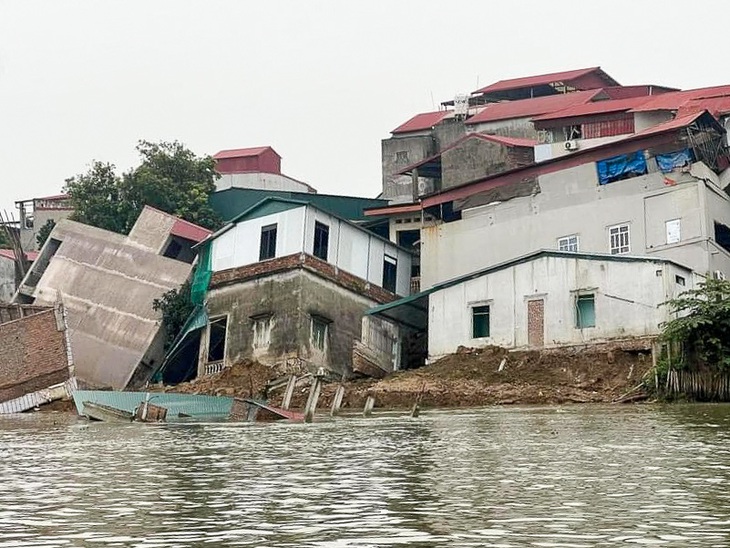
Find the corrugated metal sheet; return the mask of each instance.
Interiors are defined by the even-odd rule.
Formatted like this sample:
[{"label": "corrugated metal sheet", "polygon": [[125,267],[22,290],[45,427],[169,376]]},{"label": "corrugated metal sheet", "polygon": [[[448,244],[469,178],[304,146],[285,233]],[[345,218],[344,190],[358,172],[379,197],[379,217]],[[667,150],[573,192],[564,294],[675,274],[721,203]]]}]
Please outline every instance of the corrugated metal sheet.
[{"label": "corrugated metal sheet", "polygon": [[254,147],[235,149],[221,150],[212,157],[217,160],[221,159],[251,157],[257,156],[269,150],[278,155],[274,149],[270,146],[264,146],[260,147]]},{"label": "corrugated metal sheet", "polygon": [[21,413],[47,403],[60,399],[71,396],[77,388],[77,382],[75,376],[62,383],[45,389],[30,393],[15,399],[0,403],[0,414]]},{"label": "corrugated metal sheet", "polygon": [[181,420],[180,414],[199,419],[224,419],[229,417],[234,400],[233,398],[186,394],[165,393],[128,392],[81,390],[77,390],[73,395],[78,415],[84,415],[83,403],[87,401],[106,405],[132,413],[137,406],[144,402],[149,393],[151,402],[158,406],[168,409],[167,421]]},{"label": "corrugated metal sheet", "polygon": [[635,127],[633,114],[628,114],[613,120],[609,120],[585,123],[582,126],[582,138],[587,139],[614,136],[634,133]]},{"label": "corrugated metal sheet", "polygon": [[592,90],[545,96],[535,98],[489,104],[477,114],[466,121],[466,125],[509,119],[527,118],[559,111],[575,105],[587,103],[602,92],[598,90]]},{"label": "corrugated metal sheet", "polygon": [[615,100],[604,100],[575,105],[561,110],[552,112],[533,118],[533,121],[538,121],[553,120],[583,116],[603,114],[625,111],[635,108],[652,99],[652,97],[637,97]]},{"label": "corrugated metal sheet", "polygon": [[450,114],[451,111],[437,111],[418,114],[391,131],[392,134],[398,134],[419,131],[428,130],[439,123],[445,117]]},{"label": "corrugated metal sheet", "polygon": [[182,219],[177,218],[171,230],[171,234],[197,243],[202,241],[212,233],[211,231]]},{"label": "corrugated metal sheet", "polygon": [[730,85],[725,85],[721,86],[717,86],[662,94],[655,96],[649,101],[633,109],[632,112],[640,112],[660,110],[677,110],[684,105],[695,99],[704,99],[716,97],[730,96]]},{"label": "corrugated metal sheet", "polygon": [[591,67],[587,68],[532,76],[501,80],[475,91],[474,93],[490,93],[547,85],[557,82],[562,82],[567,84],[571,81],[594,73],[605,84],[611,83],[614,85],[618,84],[600,69],[600,67]]}]

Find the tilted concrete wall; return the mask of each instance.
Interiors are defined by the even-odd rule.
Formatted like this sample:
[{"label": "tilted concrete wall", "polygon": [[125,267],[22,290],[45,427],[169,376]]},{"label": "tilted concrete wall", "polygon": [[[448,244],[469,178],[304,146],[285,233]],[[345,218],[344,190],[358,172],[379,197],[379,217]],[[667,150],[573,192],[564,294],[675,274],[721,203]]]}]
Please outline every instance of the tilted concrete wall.
[{"label": "tilted concrete wall", "polygon": [[11,259],[0,257],[0,302],[10,302],[16,290],[16,273],[15,262]]},{"label": "tilted concrete wall", "polygon": [[[669,319],[669,310],[659,304],[694,286],[693,276],[689,270],[661,262],[625,262],[555,257],[543,257],[482,276],[433,293],[429,297],[429,357],[434,358],[455,352],[459,346],[474,347],[497,345],[509,348],[528,346],[528,302],[532,299],[544,300],[544,346],[568,345],[619,338],[657,335],[660,331],[660,324]],[[595,295],[595,327],[576,328],[576,297],[578,292]],[[472,339],[472,307],[482,305],[490,306],[490,337]],[[682,276],[685,285],[678,284],[675,276]]]},{"label": "tilted concrete wall", "polygon": [[461,185],[470,181],[506,170],[510,167],[509,162],[509,149],[505,146],[475,138],[471,138],[464,141],[458,146],[446,151],[442,155],[442,189],[446,189]]},{"label": "tilted concrete wall", "polygon": [[[382,198],[398,202],[411,202],[413,193],[412,188],[412,181],[410,176],[396,175],[397,172],[408,166],[431,156],[437,152],[436,141],[429,132],[422,134],[410,136],[395,136],[381,141],[381,159],[382,163],[383,191]],[[400,162],[398,152],[405,153],[405,158]]]},{"label": "tilted concrete wall", "polygon": [[257,189],[279,191],[303,192],[308,193],[314,192],[314,189],[307,184],[281,174],[257,172],[252,173],[240,173],[222,174],[215,184],[216,191],[219,191],[231,188]]},{"label": "tilted concrete wall", "polygon": [[141,245],[139,241],[154,245],[152,237],[145,239],[138,233],[140,240],[133,242],[121,235],[66,220],[59,223],[50,237],[61,242],[53,258],[45,257],[49,244],[45,247],[35,267],[41,268],[47,260],[48,265],[35,289],[35,305],[52,305],[59,299],[66,305],[78,378],[93,386],[107,386],[117,389],[126,387],[134,371],[143,360],[159,363],[162,358],[160,345],[154,345],[159,355],[151,356],[148,351],[158,337],[160,329],[160,313],[152,310],[152,301],[171,289],[179,288],[189,275],[192,265],[157,255],[150,247]]},{"label": "tilted concrete wall", "polygon": [[0,389],[0,402],[7,401],[44,388],[63,382],[69,378],[69,366],[63,324],[58,322],[55,310],[51,308],[7,323],[0,324]]}]

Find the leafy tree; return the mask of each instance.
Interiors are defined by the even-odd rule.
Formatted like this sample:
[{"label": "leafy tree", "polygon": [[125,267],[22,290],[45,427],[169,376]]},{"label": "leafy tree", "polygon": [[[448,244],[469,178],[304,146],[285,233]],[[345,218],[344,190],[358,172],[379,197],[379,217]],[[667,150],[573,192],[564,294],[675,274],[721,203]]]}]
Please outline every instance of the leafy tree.
[{"label": "leafy tree", "polygon": [[690,365],[706,366],[723,371],[730,371],[730,339],[727,335],[730,331],[730,282],[709,277],[700,283],[698,288],[684,292],[675,299],[665,303],[677,317],[665,324],[662,336],[663,340],[674,343],[680,343],[684,351],[685,364]]},{"label": "leafy tree", "polygon": [[222,221],[208,203],[209,196],[215,189],[215,181],[219,176],[215,171],[215,162],[210,156],[198,157],[178,141],[155,143],[140,141],[136,147],[141,159],[140,165],[120,177],[115,172],[115,167],[109,163],[94,162],[89,172],[67,180],[65,190],[71,197],[75,220],[120,233],[128,233],[145,205],[154,207],[210,229],[218,228]]},{"label": "leafy tree", "polygon": [[193,311],[195,307],[191,300],[190,282],[188,281],[178,289],[173,289],[163,294],[161,298],[154,300],[152,305],[154,310],[162,312],[162,322],[167,334],[167,339],[165,345],[166,350],[168,350],[179,334],[188,318]]},{"label": "leafy tree", "polygon": [[38,245],[38,249],[41,249],[50,235],[52,231],[56,224],[53,219],[49,219],[39,230],[36,236],[36,240]]},{"label": "leafy tree", "polygon": [[122,198],[121,179],[115,172],[116,168],[113,164],[94,161],[87,173],[67,179],[64,191],[70,196],[73,209],[72,219],[89,225],[124,234],[128,233],[131,226],[128,222],[130,205]]}]

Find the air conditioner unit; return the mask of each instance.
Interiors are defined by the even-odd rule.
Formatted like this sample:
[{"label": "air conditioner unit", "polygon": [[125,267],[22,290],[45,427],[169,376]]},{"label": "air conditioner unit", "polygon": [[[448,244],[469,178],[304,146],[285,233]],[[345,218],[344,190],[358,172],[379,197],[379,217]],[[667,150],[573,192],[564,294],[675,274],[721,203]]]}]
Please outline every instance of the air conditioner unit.
[{"label": "air conditioner unit", "polygon": [[715,270],[713,273],[713,277],[718,280],[725,280],[726,278],[725,273],[719,270]]},{"label": "air conditioner unit", "polygon": [[564,149],[567,151],[573,151],[578,149],[579,147],[578,141],[574,140],[568,140],[564,142]]}]

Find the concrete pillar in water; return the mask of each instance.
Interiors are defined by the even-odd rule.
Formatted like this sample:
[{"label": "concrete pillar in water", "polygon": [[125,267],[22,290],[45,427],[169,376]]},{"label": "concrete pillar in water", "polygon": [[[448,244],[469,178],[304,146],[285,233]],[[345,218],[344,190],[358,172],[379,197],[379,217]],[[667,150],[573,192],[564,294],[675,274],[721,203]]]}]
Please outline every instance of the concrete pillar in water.
[{"label": "concrete pillar in water", "polygon": [[309,396],[306,404],[304,413],[305,417],[305,422],[312,422],[314,414],[317,404],[321,389],[322,382],[321,377],[315,376],[312,383],[310,390]]},{"label": "concrete pillar in water", "polygon": [[375,399],[373,395],[369,395],[366,400],[363,413],[364,416],[370,416],[372,413],[373,408],[375,403]]},{"label": "concrete pillar in water", "polygon": [[344,398],[345,389],[343,385],[339,385],[333,399],[331,411],[331,416],[338,414],[342,404],[343,396]]},{"label": "concrete pillar in water", "polygon": [[296,382],[297,379],[295,375],[291,375],[289,379],[285,392],[282,404],[282,409],[288,410],[290,406],[291,401]]}]

